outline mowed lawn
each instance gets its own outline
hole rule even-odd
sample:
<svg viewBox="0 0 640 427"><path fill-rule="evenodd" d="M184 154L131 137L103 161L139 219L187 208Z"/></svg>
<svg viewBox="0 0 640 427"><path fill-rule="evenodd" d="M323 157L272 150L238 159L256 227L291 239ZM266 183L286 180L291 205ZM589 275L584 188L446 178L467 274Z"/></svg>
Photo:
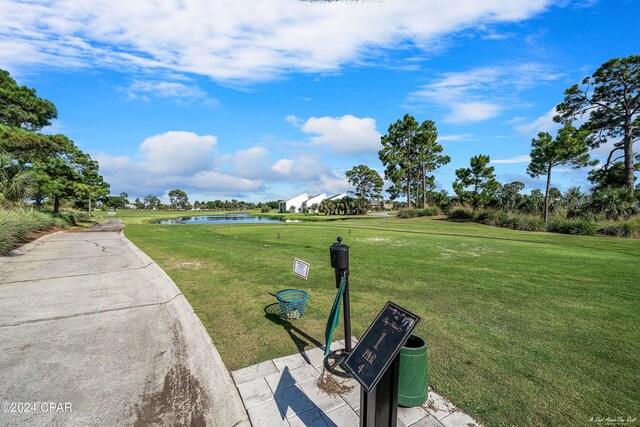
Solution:
<svg viewBox="0 0 640 427"><path fill-rule="evenodd" d="M267 225L156 225L143 223L139 215L124 212L125 235L155 260L174 279L203 322L230 371L297 351L297 345L323 341L325 322L336 292L328 248L339 234L350 247L352 322L353 334L360 336L388 299L423 317L416 332L427 339L429 350L429 384L488 426L533 425L588 425L591 417L640 417L640 240L523 232L437 219L362 218L340 221ZM306 317L290 324L277 320L264 310L277 300L270 294L286 288L303 288L310 294ZM307 282L291 274L294 256L312 264Z"/></svg>

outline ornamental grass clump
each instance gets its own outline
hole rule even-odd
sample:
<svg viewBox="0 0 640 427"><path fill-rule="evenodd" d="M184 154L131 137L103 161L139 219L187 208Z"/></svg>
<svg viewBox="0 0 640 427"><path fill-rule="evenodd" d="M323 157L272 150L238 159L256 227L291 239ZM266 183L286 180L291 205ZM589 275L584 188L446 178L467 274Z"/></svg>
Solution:
<svg viewBox="0 0 640 427"><path fill-rule="evenodd" d="M6 254L19 244L28 241L33 232L46 230L54 226L57 222L49 215L32 210L0 210L0 255Z"/></svg>
<svg viewBox="0 0 640 427"><path fill-rule="evenodd" d="M547 231L559 233L581 235L595 235L598 230L596 223L586 219L580 218L573 218L569 219L555 219L548 222L547 227Z"/></svg>
<svg viewBox="0 0 640 427"><path fill-rule="evenodd" d="M605 223L601 225L597 230L598 234L621 237L640 237L640 216L632 219L623 221L614 221Z"/></svg>
<svg viewBox="0 0 640 427"><path fill-rule="evenodd" d="M34 232L46 231L56 226L63 228L73 225L76 225L78 220L88 219L88 214L75 212L62 212L55 214L47 212L42 212L32 209L0 209L0 255L5 255L13 249L23 243L27 242L31 239Z"/></svg>
<svg viewBox="0 0 640 427"><path fill-rule="evenodd" d="M488 210L478 213L475 219L476 221L487 225L507 228L524 231L545 231L545 226L544 221L537 216L534 215L508 214L502 211Z"/></svg>
<svg viewBox="0 0 640 427"><path fill-rule="evenodd" d="M419 217L432 216L440 215L441 211L439 207L433 206L434 207L429 207L422 209L402 209L398 211L397 216L399 218L403 218L403 219Z"/></svg>
<svg viewBox="0 0 640 427"><path fill-rule="evenodd" d="M456 204L452 206L450 211L448 215L450 219L470 220L474 220L476 213L471 207L463 204Z"/></svg>

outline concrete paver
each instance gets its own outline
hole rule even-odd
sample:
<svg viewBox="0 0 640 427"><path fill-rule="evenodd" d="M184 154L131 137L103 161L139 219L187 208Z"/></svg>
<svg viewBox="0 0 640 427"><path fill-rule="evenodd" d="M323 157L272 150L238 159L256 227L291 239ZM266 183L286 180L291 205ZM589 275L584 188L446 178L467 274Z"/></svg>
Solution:
<svg viewBox="0 0 640 427"><path fill-rule="evenodd" d="M313 367L309 365L304 365L297 368L289 370L289 375L284 376L279 372L268 375L264 377L267 383L268 383L272 390L283 389L297 384L299 385L317 379L319 375L318 371Z"/></svg>
<svg viewBox="0 0 640 427"><path fill-rule="evenodd" d="M300 388L317 407L325 413L344 405L347 403L338 394L331 395L320 389L315 381L301 384Z"/></svg>
<svg viewBox="0 0 640 427"><path fill-rule="evenodd" d="M348 387L352 387L350 391L342 395L341 396L352 409L354 411L357 413L360 407L360 387L357 381L353 379L348 379L343 383Z"/></svg>
<svg viewBox="0 0 640 427"><path fill-rule="evenodd" d="M457 427L459 426L476 427L480 425L472 418L468 415L460 411L456 411L439 420L445 427Z"/></svg>
<svg viewBox="0 0 640 427"><path fill-rule="evenodd" d="M35 410L0 414L0 426L30 425L101 426L139 424L249 426L248 417L232 380L203 326L184 297L168 276L147 256L124 237L118 220L112 220L102 228L111 231L101 232L88 231L54 233L29 244L0 259L0 391L0 402L34 402ZM61 403L55 410L44 410L43 403Z"/></svg>
<svg viewBox="0 0 640 427"><path fill-rule="evenodd" d="M344 427L355 426L359 425L359 418L357 413L353 411L350 407L345 405L324 414L324 419L326 423L329 427Z"/></svg>
<svg viewBox="0 0 640 427"><path fill-rule="evenodd" d="M275 359L272 360L278 370L282 372L286 366L290 370L307 364L307 362L304 358L300 353L296 353L296 354Z"/></svg>
<svg viewBox="0 0 640 427"><path fill-rule="evenodd" d="M290 425L286 418L282 416L280 411L275 401L276 400L270 400L259 405L252 407L247 410L249 416L253 427L289 427Z"/></svg>
<svg viewBox="0 0 640 427"><path fill-rule="evenodd" d="M263 403L269 400L273 400L274 398L273 394L265 378L256 378L256 379L239 384L238 389L239 391L245 406L248 409Z"/></svg>
<svg viewBox="0 0 640 427"><path fill-rule="evenodd" d="M406 427L444 427L443 424L434 417L432 415L428 415L427 417L421 419L415 423L412 424ZM468 427L470 426L466 426L462 425L461 427Z"/></svg>
<svg viewBox="0 0 640 427"><path fill-rule="evenodd" d="M254 426L270 425L320 427L350 427L359 425L360 385L353 379L338 379L342 384L353 387L350 391L341 395L335 394L329 395L317 386L317 377L323 373L323 365L319 356L323 354L323 348L315 348L305 351L305 357L297 354L276 359L236 371L232 374L247 406L250 419ZM472 418L461 411L440 395L429 389L428 401L423 405L410 408L398 407L398 427L459 427L482 426ZM247 399L244 392L247 382L240 382L246 378L248 373L252 373L253 381L257 381L259 371L265 372L262 376L268 384L274 399L255 406L255 396ZM333 342L330 348L335 349L343 348L344 340ZM260 399L266 399L270 397L260 393ZM278 371L270 372L274 366Z"/></svg>
<svg viewBox="0 0 640 427"><path fill-rule="evenodd" d="M283 417L288 418L312 409L316 408L314 402L297 386L292 386L275 392L275 400L279 408L280 413Z"/></svg>
<svg viewBox="0 0 640 427"><path fill-rule="evenodd" d="M457 410L456 406L449 401L445 399L440 395L429 390L428 399L426 403L426 408L429 413L439 420L449 415Z"/></svg>
<svg viewBox="0 0 640 427"><path fill-rule="evenodd" d="M268 361L237 370L232 373L233 378L236 384L240 384L244 382L252 380L257 378L261 378L267 375L272 373L279 372L272 360L268 360Z"/></svg>
<svg viewBox="0 0 640 427"><path fill-rule="evenodd" d="M420 406L405 408L398 412L398 418L407 426L414 424L420 420L428 416L428 414L426 410Z"/></svg>
<svg viewBox="0 0 640 427"><path fill-rule="evenodd" d="M324 363L324 349L317 347L312 349L304 351L303 357L306 357L314 368L321 368Z"/></svg>
<svg viewBox="0 0 640 427"><path fill-rule="evenodd" d="M325 420L324 414L316 409L312 409L303 413L292 417L287 420L291 427L329 427Z"/></svg>

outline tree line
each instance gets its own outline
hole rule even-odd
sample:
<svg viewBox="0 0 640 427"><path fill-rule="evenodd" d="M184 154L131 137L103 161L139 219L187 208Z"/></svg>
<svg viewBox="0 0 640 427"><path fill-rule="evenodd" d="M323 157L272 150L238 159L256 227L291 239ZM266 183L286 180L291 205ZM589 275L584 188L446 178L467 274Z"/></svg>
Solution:
<svg viewBox="0 0 640 427"><path fill-rule="evenodd" d="M159 197L149 194L141 199L136 197L132 203L129 199L129 196L125 191L119 195L111 195L103 199L103 205L113 210L124 209L153 210L190 210L194 209L199 210L232 211L258 209L266 208L267 213L272 209L276 209L279 205L279 201L274 201L254 203L235 199L227 200L200 201L196 200L191 204L187 193L180 189L176 189L168 191L169 203L163 203Z"/></svg>
<svg viewBox="0 0 640 427"><path fill-rule="evenodd" d="M62 134L50 135L39 132L59 115L55 106L51 101L39 97L35 89L18 85L7 71L0 69L0 207L8 208L19 205L24 199L32 199L37 207L41 207L46 203L57 213L62 202L66 201L73 207L91 210L92 204L109 194L109 186L100 174L98 162L92 159L90 155L80 150L72 140Z"/></svg>
<svg viewBox="0 0 640 427"><path fill-rule="evenodd" d="M473 210L489 206L511 211L517 210L529 213L540 213L546 223L550 213L561 204L572 206L579 201L608 199L608 204L638 205L633 191L639 189L635 182L635 171L640 170L640 156L632 149L640 134L640 56L633 55L625 58L610 60L603 64L590 76L565 91L563 101L557 105L554 120L562 125L555 137L547 132L541 132L533 138L527 174L533 178L546 177L545 194L535 189L528 195L520 195L525 185L520 182L501 184L495 179L495 170L488 155L476 155L471 158L468 167L456 169L453 187L455 196L451 197L446 190L436 191L434 171L450 162L450 157L443 154L443 148L437 141L437 130L433 121L427 120L420 123L409 113L389 126L386 134L381 137L382 148L378 154L384 168L384 177L392 183L387 190L392 199L406 196L406 208L431 205L444 207L456 202L470 206ZM578 168L598 165L598 161L591 158L589 151L610 142L610 151L603 165L590 171L588 177L593 186L593 194L589 197L576 188L569 189L564 196L551 186L553 169L559 166ZM364 165L358 165L346 173L348 180L357 190L353 193L363 197L380 197L383 183L380 174Z"/></svg>
<svg viewBox="0 0 640 427"><path fill-rule="evenodd" d="M18 85L8 72L0 69L0 206L9 207L30 198L38 208L46 204L56 212L64 201L73 207L89 210L99 202L117 210L132 206L138 209L202 209L229 210L259 208L266 210L278 208L278 201L257 204L234 200L197 201L190 205L186 192L178 189L169 191L170 204L163 204L157 196L149 195L130 204L127 194L109 195L110 187L100 174L98 162L78 148L72 140L61 134L51 135L40 132L59 114L51 101L39 97L34 89ZM527 174L533 178L546 177L546 183L540 213L545 221L561 198L558 190L552 187L552 171L559 166L575 168L596 166L599 162L590 157L589 151L607 144L609 151L605 163L589 172L588 179L593 185L593 193L586 198L595 198L611 189L621 189L612 197L620 203L635 203L635 172L640 170L640 155L634 152L634 145L640 136L640 55L606 61L590 76L565 90L563 100L557 105L554 120L562 125L555 136L543 131L533 138ZM489 206L530 211L539 205L539 190L534 190L528 195L521 195L524 184L517 182L502 184L497 181L488 155L479 154L471 158L468 166L456 170L452 198L446 190L436 191L434 171L452 161L437 141L437 129L434 121L426 120L420 123L411 115L407 115L391 124L381 139L382 147L378 154L384 168L384 176L391 184L386 190L392 199L406 197L405 207L447 206L456 201L477 209ZM384 183L379 173L365 165L359 165L346 172L348 182L356 188L352 195L339 201L325 201L311 210L329 215L365 213L370 207L368 199L380 198ZM579 190L571 189L566 198L576 201Z"/></svg>

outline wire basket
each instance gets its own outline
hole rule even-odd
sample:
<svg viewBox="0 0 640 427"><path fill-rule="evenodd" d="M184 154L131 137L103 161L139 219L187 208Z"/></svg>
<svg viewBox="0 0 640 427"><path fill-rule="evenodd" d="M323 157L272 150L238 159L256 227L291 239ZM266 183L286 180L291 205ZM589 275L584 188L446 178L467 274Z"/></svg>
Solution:
<svg viewBox="0 0 640 427"><path fill-rule="evenodd" d="M281 318L285 320L296 320L303 317L307 306L308 293L306 291L295 289L288 289L278 292L276 295L281 311Z"/></svg>

